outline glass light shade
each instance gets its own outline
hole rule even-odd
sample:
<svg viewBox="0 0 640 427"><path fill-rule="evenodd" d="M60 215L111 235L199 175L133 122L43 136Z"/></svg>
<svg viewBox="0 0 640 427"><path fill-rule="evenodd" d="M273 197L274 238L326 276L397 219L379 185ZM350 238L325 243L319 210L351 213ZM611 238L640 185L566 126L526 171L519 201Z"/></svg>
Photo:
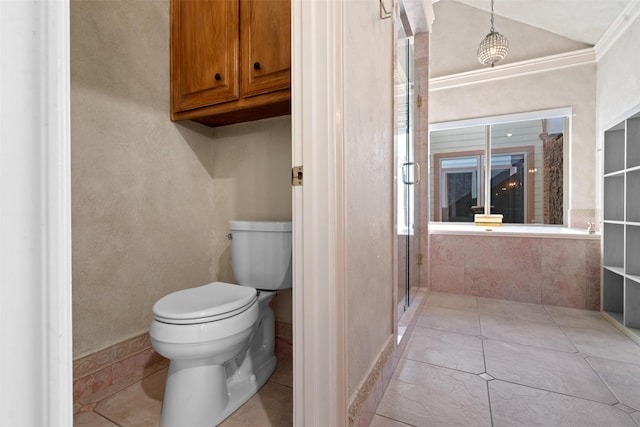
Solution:
<svg viewBox="0 0 640 427"><path fill-rule="evenodd" d="M499 62L505 58L509 50L507 38L496 31L491 31L481 42L478 49L477 54L479 62L485 65L490 65L493 67L495 63Z"/></svg>

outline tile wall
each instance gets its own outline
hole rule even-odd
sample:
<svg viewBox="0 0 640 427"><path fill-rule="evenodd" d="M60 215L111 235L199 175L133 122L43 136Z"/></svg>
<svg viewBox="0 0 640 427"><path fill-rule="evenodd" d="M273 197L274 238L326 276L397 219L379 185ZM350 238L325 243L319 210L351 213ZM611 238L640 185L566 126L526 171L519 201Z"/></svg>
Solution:
<svg viewBox="0 0 640 427"><path fill-rule="evenodd" d="M600 310L600 240L596 238L558 238L452 235L432 234L430 245L430 267L431 290L445 292L524 302L593 310Z"/></svg>

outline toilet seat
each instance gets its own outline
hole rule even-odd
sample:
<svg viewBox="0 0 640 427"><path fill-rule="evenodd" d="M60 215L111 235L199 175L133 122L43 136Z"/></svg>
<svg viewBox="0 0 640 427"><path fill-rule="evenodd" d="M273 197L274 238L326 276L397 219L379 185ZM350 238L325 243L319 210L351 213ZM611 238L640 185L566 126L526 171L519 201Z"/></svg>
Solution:
<svg viewBox="0 0 640 427"><path fill-rule="evenodd" d="M167 324L186 325L212 322L235 316L250 308L257 300L257 291L253 288L221 282L215 282L202 286L177 291L165 296L156 302L153 307L153 312L156 320Z"/></svg>

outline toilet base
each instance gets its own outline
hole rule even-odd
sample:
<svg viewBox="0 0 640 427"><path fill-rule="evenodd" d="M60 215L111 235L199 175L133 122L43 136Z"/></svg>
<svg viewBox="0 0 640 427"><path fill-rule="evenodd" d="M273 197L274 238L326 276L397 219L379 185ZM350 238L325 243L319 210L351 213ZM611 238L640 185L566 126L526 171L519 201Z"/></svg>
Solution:
<svg viewBox="0 0 640 427"><path fill-rule="evenodd" d="M227 383L229 396L229 400L219 419L216 420L214 425L219 424L239 408L261 388L267 381L275 370L277 363L277 357L273 356L268 360L266 360L264 366L258 368L258 374L249 376L237 381Z"/></svg>
<svg viewBox="0 0 640 427"><path fill-rule="evenodd" d="M171 359L163 402L162 415L163 427L212 427L219 424L246 402L262 387L274 372L277 362L274 352L275 336L274 326L275 322L273 310L268 305L275 293L264 292L259 298L259 316L253 329L245 332L249 343L248 348L233 359L221 365L209 358L195 359Z"/></svg>
<svg viewBox="0 0 640 427"><path fill-rule="evenodd" d="M255 366L257 374L227 376L224 365L213 365L176 369L170 365L162 410L163 427L212 427L219 424L246 402L250 398L264 385L275 370L277 363L276 357L272 355L259 366ZM251 365L250 359L246 358L244 363L238 371L246 372L247 364ZM195 391L189 394L189 390Z"/></svg>

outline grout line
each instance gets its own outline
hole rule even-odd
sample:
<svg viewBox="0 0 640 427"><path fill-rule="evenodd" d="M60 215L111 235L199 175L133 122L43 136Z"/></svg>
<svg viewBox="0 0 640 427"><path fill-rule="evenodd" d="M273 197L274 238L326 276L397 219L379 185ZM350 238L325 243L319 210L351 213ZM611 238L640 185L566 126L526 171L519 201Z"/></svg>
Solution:
<svg viewBox="0 0 640 427"><path fill-rule="evenodd" d="M93 412L102 418L106 419L106 420L115 425L119 427L123 427L123 426L107 416L94 409L94 411Z"/></svg>
<svg viewBox="0 0 640 427"><path fill-rule="evenodd" d="M485 339L482 341L489 340L510 344L516 345L533 349L556 352L568 355L578 355L579 351L573 352L575 351L568 351L548 348L546 347L540 347L535 345L529 344L523 344L518 342L510 341L503 339L485 336Z"/></svg>
<svg viewBox="0 0 640 427"><path fill-rule="evenodd" d="M486 357L484 343L485 339L481 339L482 350L484 369L484 373L487 373L488 375L487 368ZM492 376L493 378L493 375Z"/></svg>
<svg viewBox="0 0 640 427"><path fill-rule="evenodd" d="M487 396L488 400L489 411L491 426L493 427L495 423L494 424L494 419L491 402L491 397L490 393L489 386L490 381L486 381Z"/></svg>
<svg viewBox="0 0 640 427"><path fill-rule="evenodd" d="M478 376L483 373L486 373L486 369L485 372L477 373L467 371L455 368L439 365L429 362L408 358L403 358L406 360L422 364L427 365L438 368L443 369L449 370L474 376Z"/></svg>
<svg viewBox="0 0 640 427"><path fill-rule="evenodd" d="M590 358L588 357L583 358L589 367L594 373L598 378L610 392L612 395L617 401L617 403L622 403L619 397L609 385L606 381L597 371L591 364L588 359ZM611 404L614 405L616 404Z"/></svg>
<svg viewBox="0 0 640 427"><path fill-rule="evenodd" d="M530 389L542 391L558 395L566 396L584 401L596 403L607 406L612 406L621 402L617 402L613 404L608 403L583 397L573 395L553 390L546 389L532 386L502 379L496 377L493 381L498 381L519 386L524 387ZM617 398L614 394L613 397L617 399Z"/></svg>
<svg viewBox="0 0 640 427"><path fill-rule="evenodd" d="M385 419L400 423L407 426L412 427L420 427L413 424L409 424L403 421L387 416L380 414L376 412L374 415L374 416L378 416Z"/></svg>
<svg viewBox="0 0 640 427"><path fill-rule="evenodd" d="M480 335L476 334L468 333L437 328L431 326L427 326L416 324L415 327L437 331L451 333L465 336L470 337L477 337Z"/></svg>

